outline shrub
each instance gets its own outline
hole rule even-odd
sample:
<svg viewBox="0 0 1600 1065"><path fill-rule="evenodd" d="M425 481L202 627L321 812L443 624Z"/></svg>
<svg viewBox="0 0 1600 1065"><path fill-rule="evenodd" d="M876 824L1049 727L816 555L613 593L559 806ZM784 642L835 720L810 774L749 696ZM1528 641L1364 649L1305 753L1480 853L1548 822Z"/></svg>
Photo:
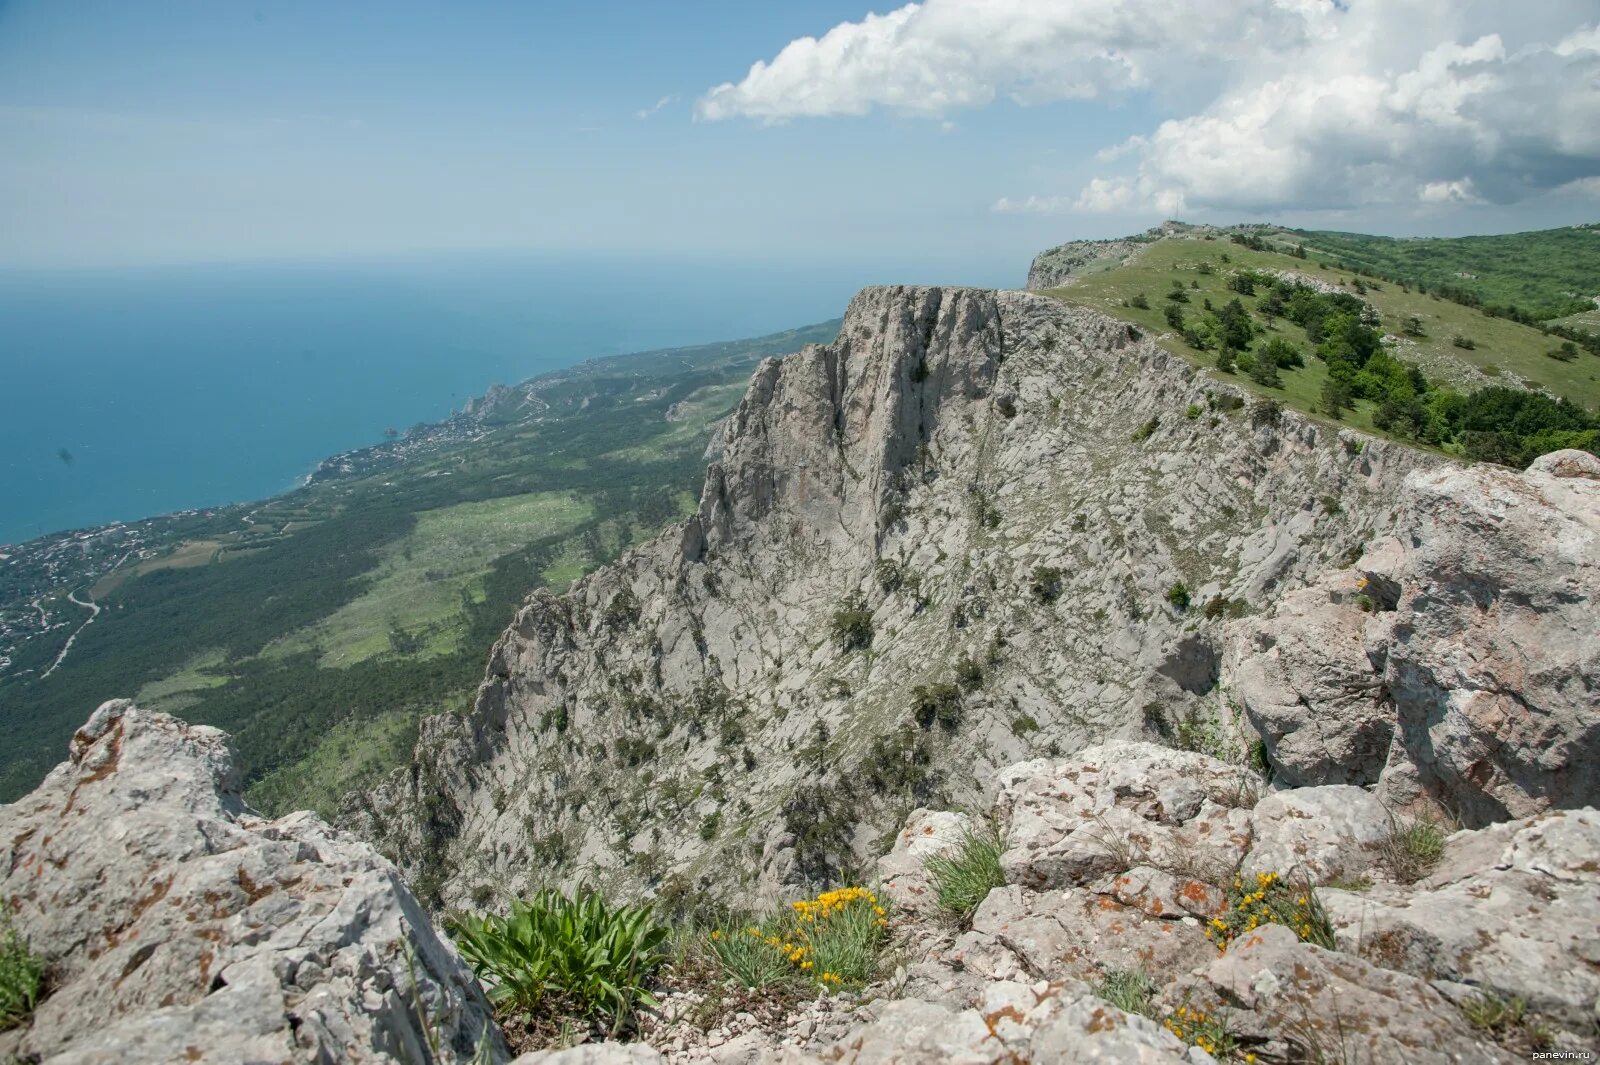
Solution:
<svg viewBox="0 0 1600 1065"><path fill-rule="evenodd" d="M873 892L859 887L845 887L791 904L788 910L759 924L750 924L739 930L715 929L709 935L713 952L729 975L751 989L790 983L816 983L829 990L863 986L876 974L879 956L887 939L888 914Z"/></svg>
<svg viewBox="0 0 1600 1065"><path fill-rule="evenodd" d="M526 902L514 902L509 916L458 915L449 921L450 930L462 953L485 984L490 999L501 1012L518 1015L527 1023L547 1023L551 1016L573 1017L589 1023L605 1021L614 1034L631 1023L636 1007L657 1005L647 989L653 975L665 960L666 929L653 921L651 906L609 906L599 893L583 890L573 900L556 891L543 891Z"/></svg>
<svg viewBox="0 0 1600 1065"><path fill-rule="evenodd" d="M963 716L960 689L955 685L947 682L915 686L912 691L913 713L918 724L924 729L930 728L936 723L948 731L952 731L959 726Z"/></svg>
<svg viewBox="0 0 1600 1065"><path fill-rule="evenodd" d="M1038 723L1031 715L1024 713L1014 718L1011 723L1011 732L1020 739L1039 729Z"/></svg>
<svg viewBox="0 0 1600 1065"><path fill-rule="evenodd" d="M955 672L956 682L960 688L966 691L974 691L984 686L985 676L982 665L968 655L956 663Z"/></svg>
<svg viewBox="0 0 1600 1065"><path fill-rule="evenodd" d="M1476 346L1475 342L1470 338L1459 334L1452 337L1452 344L1454 347L1466 350L1474 350Z"/></svg>
<svg viewBox="0 0 1600 1065"><path fill-rule="evenodd" d="M1231 1060L1239 1044L1228 1030L1226 1015L1216 1016L1186 1003L1179 1006L1163 1020L1163 1026L1174 1035L1188 1044L1199 1048L1219 1061ZM1254 1061L1254 1055L1248 1055L1245 1060Z"/></svg>
<svg viewBox="0 0 1600 1065"><path fill-rule="evenodd" d="M925 860L924 865L932 879L937 904L942 912L964 923L994 888L1004 886L1005 880L1001 865L1002 843L997 832L991 828L981 833L967 832L958 846L952 851L933 855Z"/></svg>
<svg viewBox="0 0 1600 1065"><path fill-rule="evenodd" d="M1141 292L1134 295L1130 300L1130 306L1139 309L1149 309L1149 303L1145 294Z"/></svg>
<svg viewBox="0 0 1600 1065"><path fill-rule="evenodd" d="M1227 908L1221 916L1211 919L1206 930L1207 937L1223 952L1233 940L1269 922L1289 927L1303 941L1330 950L1336 949L1333 928L1309 883L1290 886L1277 872L1263 872L1248 880L1237 876L1229 893Z"/></svg>
<svg viewBox="0 0 1600 1065"><path fill-rule="evenodd" d="M1185 320L1181 308L1175 304L1168 304L1164 309L1164 316L1168 326L1181 332L1185 327Z"/></svg>
<svg viewBox="0 0 1600 1065"><path fill-rule="evenodd" d="M1420 820L1402 825L1397 823L1381 846L1382 858L1398 881L1409 884L1424 878L1443 857L1446 834L1438 824L1427 820Z"/></svg>
<svg viewBox="0 0 1600 1065"><path fill-rule="evenodd" d="M833 636L844 652L870 648L874 635L874 627L872 614L859 597L851 597L833 616L831 628Z"/></svg>
<svg viewBox="0 0 1600 1065"><path fill-rule="evenodd" d="M1048 566L1039 566L1034 569L1030 585L1030 591L1034 599L1041 604L1055 603L1062 593L1062 572L1059 568Z"/></svg>
<svg viewBox="0 0 1600 1065"><path fill-rule="evenodd" d="M1180 612L1188 610L1191 600L1191 596L1186 584L1180 580L1171 586L1166 595L1167 602Z"/></svg>
<svg viewBox="0 0 1600 1065"><path fill-rule="evenodd" d="M721 811L715 811L703 818L699 827L699 836L704 841L710 841L716 838L720 830Z"/></svg>
<svg viewBox="0 0 1600 1065"><path fill-rule="evenodd" d="M1105 1001L1127 1013L1151 1017L1155 1010L1153 1001L1157 988L1150 976L1141 969L1110 969L1095 987L1096 994Z"/></svg>
<svg viewBox="0 0 1600 1065"><path fill-rule="evenodd" d="M23 1024L31 1015L38 1000L43 974L43 962L31 950L7 918L0 926L0 1031Z"/></svg>

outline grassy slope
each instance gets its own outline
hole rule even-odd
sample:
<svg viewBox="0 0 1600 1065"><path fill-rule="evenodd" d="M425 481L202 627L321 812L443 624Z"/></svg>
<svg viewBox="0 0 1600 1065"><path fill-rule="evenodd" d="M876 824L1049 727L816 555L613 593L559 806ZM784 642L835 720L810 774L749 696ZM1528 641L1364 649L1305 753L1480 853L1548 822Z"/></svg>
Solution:
<svg viewBox="0 0 1600 1065"><path fill-rule="evenodd" d="M166 520L162 557L118 573L95 590L106 609L80 640L60 672L43 684L31 676L8 680L0 692L10 742L0 754L0 802L23 794L60 757L70 733L102 699L129 695L234 733L252 801L270 813L308 805L332 814L340 795L401 761L420 715L464 707L479 682L488 648L530 589L564 584L651 536L692 507L703 474L702 453L711 423L732 409L757 359L832 338L835 322L762 338L599 360L540 379L545 408L495 426L482 436L356 476L323 481L264 503ZM42 638L29 646L24 667L48 663L60 647ZM402 652L390 645L390 629L404 633Z"/></svg>
<svg viewBox="0 0 1600 1065"><path fill-rule="evenodd" d="M1515 305L1542 318L1572 313L1566 304L1574 298L1587 299L1600 294L1600 227L1587 226L1501 235L1452 238L1403 239L1324 231L1291 231L1310 255L1433 288L1443 285L1472 292L1487 304Z"/></svg>
<svg viewBox="0 0 1600 1065"><path fill-rule="evenodd" d="M1570 364L1545 356L1557 343L1533 328L1504 319L1492 318L1454 302L1383 283L1363 295L1382 315L1384 331L1399 334L1408 315L1422 319L1426 337L1401 343L1396 353L1402 358L1420 363L1430 376L1469 389L1498 379L1505 384L1517 380L1545 389L1593 409L1600 407L1600 360L1586 354ZM1192 302L1182 306L1188 315L1198 316L1207 297L1218 308L1237 295L1226 288L1231 265L1264 270L1289 270L1352 290L1350 273L1284 254L1252 251L1224 240L1178 237L1156 242L1130 264L1049 293L1067 302L1101 310L1141 326L1164 347L1198 365L1215 368L1215 352L1195 352L1168 328L1164 316L1165 295L1176 280L1182 282ZM1304 332L1292 323L1279 321L1274 329L1307 351L1307 367L1283 372L1284 389L1264 389L1237 373L1232 381L1303 411L1312 410L1327 374L1324 365L1311 356ZM1363 401L1343 418L1346 423L1372 433L1371 404ZM1469 337L1478 345L1472 351L1454 347L1451 339L1457 335ZM1142 292L1150 304L1148 311L1124 304ZM1211 262L1214 273L1205 276L1196 269L1202 260ZM1254 309L1255 298L1240 297L1247 308Z"/></svg>

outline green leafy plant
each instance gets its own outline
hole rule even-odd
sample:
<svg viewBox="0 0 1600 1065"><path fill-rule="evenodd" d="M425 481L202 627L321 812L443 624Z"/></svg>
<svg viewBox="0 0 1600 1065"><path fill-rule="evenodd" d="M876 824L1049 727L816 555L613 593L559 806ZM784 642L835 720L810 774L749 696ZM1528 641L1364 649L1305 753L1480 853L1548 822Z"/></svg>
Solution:
<svg viewBox="0 0 1600 1065"><path fill-rule="evenodd" d="M1187 610L1191 602L1191 594L1186 584L1182 581L1178 581L1171 586L1166 595L1167 602L1180 612Z"/></svg>
<svg viewBox="0 0 1600 1065"><path fill-rule="evenodd" d="M1003 846L998 833L991 827L983 832L966 832L959 845L951 851L935 854L923 862L932 879L937 903L945 914L965 922L994 888L1003 886L1005 882L1001 861Z"/></svg>
<svg viewBox="0 0 1600 1065"><path fill-rule="evenodd" d="M7 918L0 927L0 1030L8 1029L24 1023L32 1013L39 997L43 975L43 962L31 949Z"/></svg>
<svg viewBox="0 0 1600 1065"><path fill-rule="evenodd" d="M514 902L508 916L456 915L448 924L460 950L486 985L490 999L500 1010L532 1021L537 1013L575 1017L588 1022L606 1022L613 1034L626 1028L639 1005L655 1006L647 985L666 957L663 947L668 931L653 921L651 906L610 906L598 892L583 890L574 899L549 889L526 901Z"/></svg>

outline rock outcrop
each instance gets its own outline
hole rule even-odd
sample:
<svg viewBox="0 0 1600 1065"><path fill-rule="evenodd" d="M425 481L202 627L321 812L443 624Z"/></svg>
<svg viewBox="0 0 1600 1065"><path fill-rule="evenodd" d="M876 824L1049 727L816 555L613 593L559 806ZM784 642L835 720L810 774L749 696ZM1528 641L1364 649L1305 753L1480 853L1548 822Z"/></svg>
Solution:
<svg viewBox="0 0 1600 1065"><path fill-rule="evenodd" d="M27 1026L0 1037L0 1054L56 1065L136 1065L140 1063L423 1062L503 1061L508 1057L475 979L389 864L370 847L334 832L309 813L265 821L244 807L225 735L118 701L104 704L72 739L70 755L33 794L0 810L0 836L5 848L0 894L9 904L13 925L45 963L48 992Z"/></svg>
<svg viewBox="0 0 1600 1065"><path fill-rule="evenodd" d="M1026 293L930 288L867 289L853 301L836 342L762 364L725 430L695 517L559 595L536 593L495 648L474 710L425 722L413 765L350 814L350 822L405 864L425 895L456 904L508 897L553 874L673 895L753 886L769 894L874 854L912 806L975 802L1002 766L1047 752L1070 752L1112 735L1171 734L1221 713L1217 680L1222 626L1356 556L1362 544L1389 531L1404 474L1433 463L1418 453L1312 423L1211 380L1111 319Z"/></svg>
<svg viewBox="0 0 1600 1065"><path fill-rule="evenodd" d="M1600 799L1600 640L1596 639L1596 603L1600 603L1600 458L1573 450L1543 457L1523 474L1488 465L1419 471L1407 478L1395 533L1376 541L1355 565L1287 596L1267 615L1236 622L1223 673L1283 782L1290 784L1348 783L1377 786L1379 795L1399 808L1427 807L1474 827L1554 809L1584 806Z"/></svg>

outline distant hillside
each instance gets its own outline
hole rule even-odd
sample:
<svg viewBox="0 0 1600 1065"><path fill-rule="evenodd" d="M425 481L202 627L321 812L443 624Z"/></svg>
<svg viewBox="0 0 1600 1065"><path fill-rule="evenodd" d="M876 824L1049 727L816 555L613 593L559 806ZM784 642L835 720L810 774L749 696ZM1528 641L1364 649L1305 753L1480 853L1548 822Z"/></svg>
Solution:
<svg viewBox="0 0 1600 1065"><path fill-rule="evenodd" d="M1514 310L1539 321L1594 310L1594 297L1600 296L1600 225L1591 225L1510 234L1453 238L1397 238L1338 232L1290 230L1313 256L1344 268L1359 268L1365 272L1460 297L1497 309Z"/></svg>
<svg viewBox="0 0 1600 1065"><path fill-rule="evenodd" d="M8 741L0 755L0 802L24 794L60 757L85 708L112 697L136 696L148 706L228 729L238 745L251 801L269 812L312 806L333 814L344 791L389 769L409 752L418 717L466 706L481 677L486 654L524 597L536 587L560 590L691 509L712 427L734 407L759 359L833 338L837 320L755 339L601 359L492 392L446 422L416 427L384 444L332 457L305 488L265 501L48 536L0 553L0 716Z"/></svg>
<svg viewBox="0 0 1600 1065"><path fill-rule="evenodd" d="M1218 375L1304 413L1464 457L1522 465L1542 448L1569 446L1593 449L1600 436L1600 342L1582 333L1552 334L1550 325L1532 325L1401 282L1383 281L1335 265L1293 231L1254 226L1223 229L1170 224L1145 236L1132 256L1097 256L1106 241L1062 246L1040 258L1095 260L1097 269L1066 278L1045 292L1066 302L1110 313L1147 331L1162 347ZM1524 259L1547 237L1553 244L1545 258L1575 276L1582 241L1600 242L1595 231L1574 230L1476 239L1524 248ZM1548 291L1555 265L1522 276L1509 252L1495 274L1499 292ZM1374 246L1462 247L1463 241L1407 242L1342 235L1355 242L1372 240Z"/></svg>

